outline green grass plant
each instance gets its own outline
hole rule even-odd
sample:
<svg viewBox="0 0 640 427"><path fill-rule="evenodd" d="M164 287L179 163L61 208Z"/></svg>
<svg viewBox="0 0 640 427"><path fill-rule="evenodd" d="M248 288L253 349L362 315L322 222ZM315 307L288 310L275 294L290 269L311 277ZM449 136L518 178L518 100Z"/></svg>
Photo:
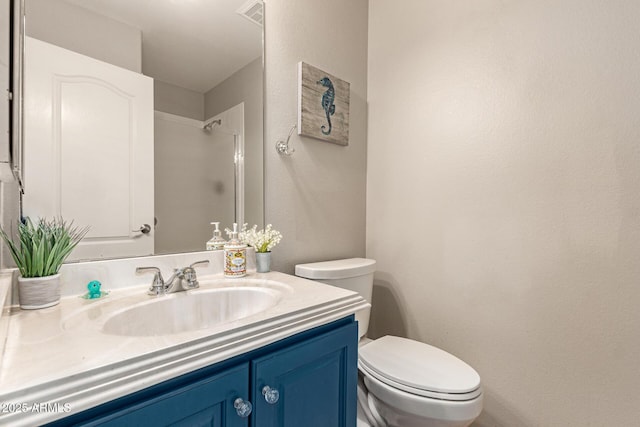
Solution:
<svg viewBox="0 0 640 427"><path fill-rule="evenodd" d="M5 242L23 278L43 277L56 274L65 260L88 231L89 227L78 227L59 218L50 220L40 219L35 223L29 218L25 218L24 222L19 223L17 233L18 243L14 242L4 230L0 227L0 235Z"/></svg>

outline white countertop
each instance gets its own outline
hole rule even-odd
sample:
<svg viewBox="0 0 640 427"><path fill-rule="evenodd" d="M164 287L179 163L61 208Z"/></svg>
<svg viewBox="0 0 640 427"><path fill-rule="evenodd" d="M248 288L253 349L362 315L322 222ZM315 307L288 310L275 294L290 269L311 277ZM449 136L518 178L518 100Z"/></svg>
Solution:
<svg viewBox="0 0 640 427"><path fill-rule="evenodd" d="M357 293L277 272L259 274L251 271L247 277L249 282L223 278L222 273L199 277L202 289L233 286L262 286L282 289L282 299L275 306L250 316L205 329L160 336L123 336L105 334L100 328L115 306L122 308L151 297L146 295L148 284L115 289L107 297L97 300L86 300L77 295L64 297L59 305L42 310L26 311L15 307L3 315L8 323L0 373L0 425L34 425L55 420L145 388L180 375L247 352L317 326L351 315L369 305ZM34 405L57 403L61 411L23 412L23 408L32 409Z"/></svg>

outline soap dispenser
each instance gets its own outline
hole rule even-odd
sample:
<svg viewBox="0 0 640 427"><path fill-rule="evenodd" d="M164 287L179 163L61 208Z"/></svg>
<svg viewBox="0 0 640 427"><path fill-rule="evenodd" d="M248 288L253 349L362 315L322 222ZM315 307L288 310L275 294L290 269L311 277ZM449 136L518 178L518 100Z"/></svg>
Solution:
<svg viewBox="0 0 640 427"><path fill-rule="evenodd" d="M238 240L238 228L237 223L233 223L233 231L230 232L230 239L224 246L224 273L225 277L242 277L246 275L246 245Z"/></svg>
<svg viewBox="0 0 640 427"><path fill-rule="evenodd" d="M219 222L212 222L209 224L214 225L215 229L214 229L212 238L206 243L206 250L219 250L224 248L226 241L222 238L221 233L219 229Z"/></svg>

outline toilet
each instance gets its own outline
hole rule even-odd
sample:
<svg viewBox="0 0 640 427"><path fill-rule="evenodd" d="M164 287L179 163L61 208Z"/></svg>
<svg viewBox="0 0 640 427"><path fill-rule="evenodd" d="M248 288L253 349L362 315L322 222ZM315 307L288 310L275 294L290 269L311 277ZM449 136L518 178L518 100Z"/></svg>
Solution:
<svg viewBox="0 0 640 427"><path fill-rule="evenodd" d="M360 339L358 361L359 378L358 383L358 427L467 427L480 415L483 405L483 395L478 373L463 361L442 350L424 343L400 337L388 336L372 340L365 337L368 328L370 312L370 308L355 313L358 324ZM376 262L370 259L354 258L339 260L295 265L295 275L358 292L370 303Z"/></svg>

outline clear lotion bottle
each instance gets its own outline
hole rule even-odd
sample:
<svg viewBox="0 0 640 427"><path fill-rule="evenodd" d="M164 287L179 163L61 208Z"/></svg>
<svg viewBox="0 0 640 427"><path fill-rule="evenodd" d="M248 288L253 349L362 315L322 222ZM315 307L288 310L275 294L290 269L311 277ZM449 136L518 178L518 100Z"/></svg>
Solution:
<svg viewBox="0 0 640 427"><path fill-rule="evenodd" d="M212 238L206 243L206 250L216 250L223 249L226 242L221 236L221 233L219 229L219 222L210 222L215 227Z"/></svg>
<svg viewBox="0 0 640 427"><path fill-rule="evenodd" d="M246 245L240 242L238 238L238 230L237 223L233 223L233 230L230 234L230 238L224 246L224 273L225 277L230 277L234 278L246 276Z"/></svg>

